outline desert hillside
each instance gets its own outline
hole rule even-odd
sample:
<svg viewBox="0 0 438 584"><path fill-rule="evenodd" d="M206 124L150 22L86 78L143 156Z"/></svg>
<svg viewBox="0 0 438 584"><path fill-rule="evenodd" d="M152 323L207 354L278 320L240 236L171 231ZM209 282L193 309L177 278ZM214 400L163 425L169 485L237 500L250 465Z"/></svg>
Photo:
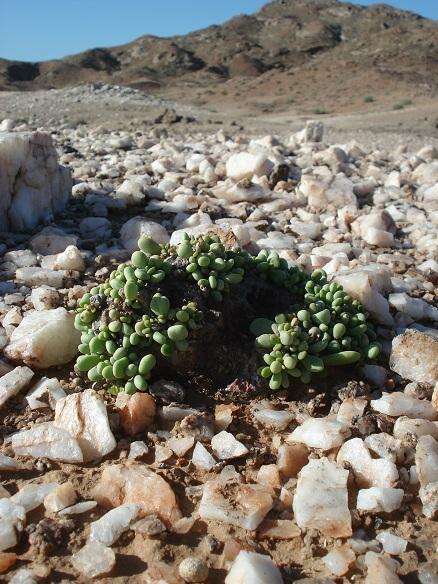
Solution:
<svg viewBox="0 0 438 584"><path fill-rule="evenodd" d="M318 112L356 109L377 101L393 105L414 100L427 100L436 95L438 72L438 23L415 14L383 5L363 7L333 0L277 0L267 4L256 14L238 16L221 25L215 25L186 35L164 38L146 35L124 45L107 48L95 48L59 60L31 63L0 60L0 90L25 90L57 88L99 81L130 86L197 103L225 105L255 105L260 111L284 109L293 104Z"/></svg>

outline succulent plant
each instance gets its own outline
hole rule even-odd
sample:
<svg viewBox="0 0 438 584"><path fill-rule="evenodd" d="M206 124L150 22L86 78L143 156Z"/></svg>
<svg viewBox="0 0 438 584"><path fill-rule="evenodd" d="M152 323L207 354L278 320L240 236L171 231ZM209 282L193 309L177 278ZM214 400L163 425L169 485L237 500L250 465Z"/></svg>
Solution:
<svg viewBox="0 0 438 584"><path fill-rule="evenodd" d="M240 249L228 249L215 234L193 238L186 235L178 245L159 245L149 237L142 236L138 243L139 249L132 254L131 261L118 266L106 281L94 287L80 299L74 325L82 332L76 371L87 376L90 381L105 384L111 393L146 391L154 368L159 360L170 358L189 349L193 334L205 325L206 312L198 302L205 299L220 306L228 294L250 277L271 287L283 289L290 300L290 312L278 314L273 321L268 315L254 319L249 328L256 337L256 346L263 351L264 366L259 369L260 377L268 380L272 390L288 386L293 378L308 383L312 374L322 374L330 365L347 365L363 359L374 359L380 354L375 332L360 304L348 296L339 284L326 282L325 272L318 270L309 277L297 267L291 267L274 251L262 250L256 257Z"/></svg>

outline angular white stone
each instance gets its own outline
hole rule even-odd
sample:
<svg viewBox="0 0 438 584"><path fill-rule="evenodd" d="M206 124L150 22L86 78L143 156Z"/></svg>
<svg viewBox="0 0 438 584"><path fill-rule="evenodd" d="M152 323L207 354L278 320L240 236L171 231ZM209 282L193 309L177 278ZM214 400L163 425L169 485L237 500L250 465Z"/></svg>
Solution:
<svg viewBox="0 0 438 584"><path fill-rule="evenodd" d="M21 568L14 573L12 577L9 581L10 584L37 584L37 580L35 579L31 570L25 568Z"/></svg>
<svg viewBox="0 0 438 584"><path fill-rule="evenodd" d="M425 487L430 483L438 482L438 442L431 436L421 436L418 440L415 453L415 463L418 476L421 487Z"/></svg>
<svg viewBox="0 0 438 584"><path fill-rule="evenodd" d="M273 163L263 154L252 154L245 152L241 152L232 155L226 162L226 170L227 176L237 181L239 181L246 178L251 179L254 175L259 176L267 175L273 167Z"/></svg>
<svg viewBox="0 0 438 584"><path fill-rule="evenodd" d="M283 584L283 579L278 568L269 556L252 552L241 550L237 556L228 574L225 579L225 584Z"/></svg>
<svg viewBox="0 0 438 584"><path fill-rule="evenodd" d="M86 578L95 578L109 573L115 565L116 561L114 550L98 542L90 541L82 548L71 557L71 562L74 568Z"/></svg>
<svg viewBox="0 0 438 584"><path fill-rule="evenodd" d="M54 425L67 431L79 443L85 462L99 459L116 448L116 441L110 427L105 404L97 393L92 390L86 390L80 393L73 394L61 399L56 403Z"/></svg>
<svg viewBox="0 0 438 584"><path fill-rule="evenodd" d="M383 295L372 274L363 270L359 270L345 275L340 275L335 278L335 281L342 285L345 291L355 299L360 301L368 312L380 323L386 325L393 325L393 318L389 311L389 303Z"/></svg>
<svg viewBox="0 0 438 584"><path fill-rule="evenodd" d="M42 257L41 266L43 268L54 270L64 270L68 271L73 270L81 272L85 271L85 263L81 253L77 247L73 245L69 245L64 251L59 254Z"/></svg>
<svg viewBox="0 0 438 584"><path fill-rule="evenodd" d="M92 494L99 504L107 508L130 503L139 504L141 509L141 516L156 514L168 527L172 527L181 517L181 513L179 509L175 495L169 484L160 476L150 470L144 465L138 463L130 462L125 465L113 465L105 467L100 480Z"/></svg>
<svg viewBox="0 0 438 584"><path fill-rule="evenodd" d="M228 524L250 530L256 529L273 505L272 492L262 485L242 484L232 479L228 480L220 478L205 483L199 509L199 516L205 520L221 521Z"/></svg>
<svg viewBox="0 0 438 584"><path fill-rule="evenodd" d="M216 461L213 457L203 445L199 442L197 442L193 451L192 456L192 462L195 466L197 468L202 470L209 471L216 465Z"/></svg>
<svg viewBox="0 0 438 584"><path fill-rule="evenodd" d="M24 468L22 464L12 458L1 453L0 454L0 471L5 471L9 472L23 469Z"/></svg>
<svg viewBox="0 0 438 584"><path fill-rule="evenodd" d="M387 393L383 392L382 397L377 400L370 400L371 407L376 411L391 416L405 416L413 418L422 418L430 420L438 420L438 413L429 401L425 400L421 400L401 392Z"/></svg>
<svg viewBox="0 0 438 584"><path fill-rule="evenodd" d="M130 525L137 517L140 510L140 506L136 504L126 504L115 508L109 511L99 519L90 524L90 531L89 538L90 542L98 542L104 545L109 546L116 542L122 533L129 529Z"/></svg>
<svg viewBox="0 0 438 584"><path fill-rule="evenodd" d="M403 489L391 488L374 487L367 489L363 489L358 492L357 503L357 510L375 513L385 512L389 513L399 508L402 502L404 493Z"/></svg>
<svg viewBox="0 0 438 584"><path fill-rule="evenodd" d="M35 509L42 504L47 495L49 494L60 485L57 483L42 483L40 484L34 484L26 485L11 497L11 501L16 504L24 507L25 511L29 512Z"/></svg>
<svg viewBox="0 0 438 584"><path fill-rule="evenodd" d="M58 271L37 267L29 267L17 269L15 276L16 280L20 283L30 287L46 285L58 289L63 287L65 278L68 274L64 271L58 270Z"/></svg>
<svg viewBox="0 0 438 584"><path fill-rule="evenodd" d="M216 456L221 460L226 460L240 457L247 454L249 451L246 446L237 440L235 438L232 434L224 430L212 437L211 446Z"/></svg>
<svg viewBox="0 0 438 584"><path fill-rule="evenodd" d="M172 438L168 440L167 445L173 452L176 456L180 457L185 455L193 446L195 442L194 436L188 436L186 437L176 438Z"/></svg>
<svg viewBox="0 0 438 584"><path fill-rule="evenodd" d="M287 442L299 442L304 444L309 447L321 449L325 451L342 445L345 440L349 437L350 432L347 426L333 416L329 416L325 418L308 418L287 437Z"/></svg>
<svg viewBox="0 0 438 584"><path fill-rule="evenodd" d="M64 483L53 490L45 497L44 501L44 505L46 510L51 513L56 513L64 509L73 505L76 501L77 495L75 490L70 483Z"/></svg>
<svg viewBox="0 0 438 584"><path fill-rule="evenodd" d="M295 417L293 413L288 411L283 411L277 410L267 407L263 407L263 403L259 405L261 406L257 405L253 410L253 417L261 424L267 427L276 429L277 430L284 430Z"/></svg>
<svg viewBox="0 0 438 584"><path fill-rule="evenodd" d="M34 374L30 368L24 366L20 366L0 377L0 407L11 397L19 393L22 389L28 385Z"/></svg>
<svg viewBox="0 0 438 584"><path fill-rule="evenodd" d="M50 422L39 424L34 426L28 430L23 430L12 436L12 447L15 454L37 458L44 457L57 461L72 463L80 463L84 461L82 452L80 447L78 441L74 438L65 430L56 426Z"/></svg>
<svg viewBox="0 0 438 584"><path fill-rule="evenodd" d="M411 434L419 438L420 436L429 435L438 440L438 423L429 420L410 418L404 416L397 418L393 428L393 433L394 437L401 440L402 439L409 434Z"/></svg>
<svg viewBox="0 0 438 584"><path fill-rule="evenodd" d="M43 221L52 220L55 214L63 210L66 204L71 191L71 177L70 172L67 168L58 166L58 156L49 133L38 132L5 132L0 134L0 231L32 229Z"/></svg>
<svg viewBox="0 0 438 584"><path fill-rule="evenodd" d="M59 294L56 289L48 286L42 286L32 289L30 297L30 301L33 305L36 310L45 310L53 308L57 306L59 299Z"/></svg>
<svg viewBox="0 0 438 584"><path fill-rule="evenodd" d="M357 486L362 487L393 487L398 480L399 474L396 465L391 461L383 459L373 459L370 454L362 439L358 438L354 438L344 443L340 449L337 456L337 463L341 466L345 466L350 469L353 473Z"/></svg>
<svg viewBox="0 0 438 584"><path fill-rule="evenodd" d="M365 584L402 584L402 581L398 578L397 573L399 566L398 562L386 556L378 554L372 551L368 551L365 556L365 563L368 568Z"/></svg>
<svg viewBox="0 0 438 584"><path fill-rule="evenodd" d="M390 365L391 369L406 379L413 381L428 383L434 385L438 380L438 340L417 330L410 329L394 338L392 342L392 348L390 358Z"/></svg>
<svg viewBox="0 0 438 584"><path fill-rule="evenodd" d="M327 555L323 557L323 561L331 573L337 576L342 576L348 572L350 564L354 562L355 558L355 554L352 549L344 545L343 547L332 550Z"/></svg>
<svg viewBox="0 0 438 584"><path fill-rule="evenodd" d="M340 468L326 458L313 459L299 472L296 493L293 500L293 508L296 522L300 528L305 529L312 528L317 529L325 535L333 537L348 537L352 534L351 517L348 507L348 500L347 483L349 472Z"/></svg>
<svg viewBox="0 0 438 584"><path fill-rule="evenodd" d="M0 552L1 552L17 545L18 541L17 533L13 523L11 521L4 519L0 519Z"/></svg>
<svg viewBox="0 0 438 584"><path fill-rule="evenodd" d="M120 233L120 237L124 248L131 252L135 251L138 247L138 241L140 236L145 235L151 237L156 243L161 244L167 243L169 240L169 236L165 228L158 223L146 220L141 217L134 217L126 222L122 227Z"/></svg>
<svg viewBox="0 0 438 584"><path fill-rule="evenodd" d="M32 389L27 395L26 399L29 405L30 409L34 410L35 409L51 407L53 410L58 400L66 396L66 394L57 378L49 378L43 377Z"/></svg>
<svg viewBox="0 0 438 584"><path fill-rule="evenodd" d="M145 455L149 452L149 449L147 445L146 445L144 441L135 441L131 443L129 452L128 457L128 459L134 460L138 458L140 458Z"/></svg>
<svg viewBox="0 0 438 584"><path fill-rule="evenodd" d="M391 555L399 555L405 551L407 546L407 540L393 534L389 531L382 531L375 537L382 544L383 550L387 553Z"/></svg>
<svg viewBox="0 0 438 584"><path fill-rule="evenodd" d="M60 516L78 515L89 511L93 509L97 506L97 501L84 501L63 509L59 513Z"/></svg>
<svg viewBox="0 0 438 584"><path fill-rule="evenodd" d="M412 298L405 293L393 293L395 294L390 294L388 299L391 306L400 312L407 315L417 321L425 319L429 319L434 321L438 321L438 309L421 299L416 298Z"/></svg>
<svg viewBox="0 0 438 584"><path fill-rule="evenodd" d="M438 516L438 482L428 483L426 486L420 488L419 492L419 496L423 505L423 514L427 517L431 519L436 519Z"/></svg>
<svg viewBox="0 0 438 584"><path fill-rule="evenodd" d="M53 366L68 363L76 355L78 343L80 342L80 332L74 328L74 315L69 313L63 307L51 310L37 311L26 314L22 321L12 334L9 345L4 350L7 357L13 360L22 361L28 365L39 369L43 369Z"/></svg>
<svg viewBox="0 0 438 584"><path fill-rule="evenodd" d="M367 448L383 459L396 463L397 461L402 462L405 454L405 449L400 440L386 433L383 432L378 434L373 434L366 437L364 441ZM377 484L373 486L385 486Z"/></svg>

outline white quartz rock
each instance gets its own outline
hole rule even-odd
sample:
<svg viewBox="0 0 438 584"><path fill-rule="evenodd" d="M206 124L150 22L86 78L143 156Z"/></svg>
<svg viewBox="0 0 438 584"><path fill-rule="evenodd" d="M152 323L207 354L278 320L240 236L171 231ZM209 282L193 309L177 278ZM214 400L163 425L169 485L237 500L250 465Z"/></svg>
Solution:
<svg viewBox="0 0 438 584"><path fill-rule="evenodd" d="M14 495L11 497L11 501L15 504L23 507L27 513L35 509L41 505L46 497L57 488L59 487L59 483L41 483L39 484L30 484L25 486Z"/></svg>
<svg viewBox="0 0 438 584"><path fill-rule="evenodd" d="M378 554L369 550L365 556L365 563L368 569L365 581L365 584L402 584L402 581L398 578L397 573L399 566L398 562L386 556Z"/></svg>
<svg viewBox="0 0 438 584"><path fill-rule="evenodd" d="M128 456L128 459L133 460L140 458L145 455L149 452L149 448L148 447L145 443L144 441L135 441L131 443Z"/></svg>
<svg viewBox="0 0 438 584"><path fill-rule="evenodd" d="M293 413L288 411L275 410L267 404L261 403L256 405L253 409L253 416L261 425L281 431L285 429L295 417Z"/></svg>
<svg viewBox="0 0 438 584"><path fill-rule="evenodd" d="M225 584L283 584L283 579L278 568L269 556L252 552L241 550L237 556L228 574L225 579Z"/></svg>
<svg viewBox="0 0 438 584"><path fill-rule="evenodd" d="M156 222L146 220L141 217L133 217L125 223L123 225L120 232L120 237L123 245L130 253L138 249L138 239L143 235L150 237L158 244L163 244L169 242L169 236L165 228L160 224Z"/></svg>
<svg viewBox="0 0 438 584"><path fill-rule="evenodd" d="M85 263L81 253L77 247L73 245L69 245L63 252L55 255L42 257L41 266L43 268L54 270L67 270L65 271L73 270L81 272L85 271Z"/></svg>
<svg viewBox="0 0 438 584"><path fill-rule="evenodd" d="M383 459L373 459L361 438L353 438L342 445L337 456L337 463L342 466L347 466L353 473L356 484L360 487L390 487L394 486L398 479L399 475L396 465L391 461Z"/></svg>
<svg viewBox="0 0 438 584"><path fill-rule="evenodd" d="M9 581L9 584L37 584L37 580L35 579L31 570L25 568L21 568L14 573L12 577Z"/></svg>
<svg viewBox="0 0 438 584"><path fill-rule="evenodd" d="M347 483L349 471L341 468L326 458L310 460L308 464L302 468L299 474L296 492L293 501L293 509L296 521L299 527L303 529L317 529L327 536L334 537L348 537L352 534L351 517L348 507L348 500Z"/></svg>
<svg viewBox="0 0 438 584"><path fill-rule="evenodd" d="M404 492L402 489L377 487L372 487L367 489L363 489L358 492L357 503L357 509L361 511L366 511L370 513L376 513L385 512L389 513L399 508L402 503Z"/></svg>
<svg viewBox="0 0 438 584"><path fill-rule="evenodd" d="M70 172L67 168L59 166L57 153L49 133L35 132L1 132L0 137L0 174L1 178L0 221L0 231L34 229L40 222L52 220L55 215L64 209L71 191L71 177Z"/></svg>
<svg viewBox="0 0 438 584"><path fill-rule="evenodd" d="M222 522L249 530L255 530L272 507L273 501L270 491L265 486L253 484L242 484L232 479L227 481L220 477L205 483L199 509L199 515L202 519Z"/></svg>
<svg viewBox="0 0 438 584"><path fill-rule="evenodd" d="M349 437L350 432L347 426L342 422L332 416L328 416L325 418L308 418L287 437L287 442L299 442L304 444L309 447L325 450L329 450L342 445L345 440Z"/></svg>
<svg viewBox="0 0 438 584"><path fill-rule="evenodd" d="M140 510L140 506L136 504L126 504L115 508L109 511L99 519L90 525L90 533L89 538L90 542L98 542L104 545L109 546L116 542L122 533L126 531L137 517Z"/></svg>
<svg viewBox="0 0 438 584"><path fill-rule="evenodd" d="M30 296L30 300L36 310L45 310L53 308L57 308L56 307L59 301L59 294L56 289L49 286L41 286L33 289Z"/></svg>
<svg viewBox="0 0 438 584"><path fill-rule="evenodd" d="M375 537L382 545L383 551L391 555L399 555L405 551L407 546L407 540L395 535L389 531L382 531Z"/></svg>
<svg viewBox="0 0 438 584"><path fill-rule="evenodd" d="M209 471L216 465L216 461L214 458L202 444L201 442L197 442L193 451L192 456L192 462L195 466L197 468L202 470Z"/></svg>
<svg viewBox="0 0 438 584"><path fill-rule="evenodd" d="M0 471L4 471L8 472L20 470L24 468L22 464L10 457L1 453L0 454Z"/></svg>
<svg viewBox="0 0 438 584"><path fill-rule="evenodd" d="M380 457L394 463L403 461L405 454L405 449L401 441L396 437L386 433L382 432L377 434L372 434L366 437L364 441L367 448ZM373 486L384 486L386 485L375 485Z"/></svg>
<svg viewBox="0 0 438 584"><path fill-rule="evenodd" d="M380 288L371 274L365 271L358 270L344 275L340 275L335 278L336 282L342 285L345 291L355 299L359 300L364 306L367 311L380 323L386 325L393 325L393 318L389 311L389 306L388 302L381 292Z"/></svg>
<svg viewBox="0 0 438 584"><path fill-rule="evenodd" d="M29 405L30 409L34 410L35 409L51 407L53 410L58 400L66 396L66 394L57 378L49 378L43 377L32 389L27 395L26 399Z"/></svg>
<svg viewBox="0 0 438 584"><path fill-rule="evenodd" d="M95 578L109 573L115 565L116 561L114 550L96 541L90 541L82 548L71 557L71 563L76 570L86 578Z"/></svg>
<svg viewBox="0 0 438 584"><path fill-rule="evenodd" d="M116 441L110 427L105 404L97 393L92 390L86 390L80 393L73 394L61 399L56 403L54 425L67 431L79 443L85 462L101 458L116 448Z"/></svg>
<svg viewBox="0 0 438 584"><path fill-rule="evenodd" d="M324 132L324 126L322 122L313 120L308 120L304 128L292 136L290 142L294 144L305 144L315 142L321 142L323 138Z"/></svg>
<svg viewBox="0 0 438 584"><path fill-rule="evenodd" d="M422 511L425 516L431 519L436 519L438 516L438 481L436 482L432 482L420 488L419 492L419 496L422 503L423 507Z"/></svg>
<svg viewBox="0 0 438 584"><path fill-rule="evenodd" d="M438 442L431 436L421 436L418 440L415 455L415 462L420 485L424 487L431 483L438 482Z"/></svg>
<svg viewBox="0 0 438 584"><path fill-rule="evenodd" d="M267 175L273 167L272 162L267 157L262 154L252 154L245 152L241 152L232 155L226 162L226 170L227 176L237 181L247 178L251 179L254 175L258 176Z"/></svg>
<svg viewBox="0 0 438 584"><path fill-rule="evenodd" d="M9 345L4 350L7 357L13 360L22 361L28 365L40 369L44 369L52 366L65 364L72 360L76 354L78 344L80 340L80 332L74 328L74 315L69 313L63 307L51 310L37 311L26 314L22 321L12 334Z"/></svg>
<svg viewBox="0 0 438 584"><path fill-rule="evenodd" d="M28 385L34 374L30 368L24 366L20 366L0 377L0 407L11 397L19 393L22 389Z"/></svg>
<svg viewBox="0 0 438 584"><path fill-rule="evenodd" d="M391 416L407 416L413 418L422 418L430 420L434 420L438 419L438 413L433 407L431 403L427 400L421 400L401 392L387 393L383 392L382 397L376 400L370 400L371 407L376 411Z"/></svg>
<svg viewBox="0 0 438 584"><path fill-rule="evenodd" d="M216 456L221 460L226 460L240 457L247 454L249 451L246 446L237 440L235 438L232 434L224 430L223 430L212 438L211 443L212 448Z"/></svg>
<svg viewBox="0 0 438 584"><path fill-rule="evenodd" d="M60 270L59 271L38 267L29 267L17 269L15 276L16 280L20 283L30 287L46 285L50 286L56 289L62 288L64 285L65 277L67 276L67 272Z"/></svg>
<svg viewBox="0 0 438 584"><path fill-rule="evenodd" d="M350 566L354 561L356 556L352 549L347 546L343 546L330 551L327 555L323 557L323 561L331 573L337 576L342 576L348 572Z"/></svg>
<svg viewBox="0 0 438 584"><path fill-rule="evenodd" d="M64 508L58 512L61 517L62 516L78 515L92 510L97 506L97 502L92 500L88 501L85 501L77 503L74 505Z"/></svg>
<svg viewBox="0 0 438 584"><path fill-rule="evenodd" d="M82 463L84 459L78 441L74 438L64 429L57 427L52 422L47 422L34 426L28 430L23 430L12 436L12 447L16 455L31 456L35 458L44 457L57 461L72 463Z"/></svg>
<svg viewBox="0 0 438 584"><path fill-rule="evenodd" d="M419 382L427 383L434 385L438 380L438 340L426 334L416 330L410 329L394 338L392 342L392 348L390 358L390 365L391 369L406 379Z"/></svg>
<svg viewBox="0 0 438 584"><path fill-rule="evenodd" d="M58 486L47 495L44 500L44 505L46 510L51 513L56 513L65 508L73 505L76 501L77 497L75 489L73 488L71 484L67 482L59 486Z"/></svg>
<svg viewBox="0 0 438 584"><path fill-rule="evenodd" d="M13 523L10 520L2 519L0 521L0 552L1 552L17 545L18 541L17 532Z"/></svg>
<svg viewBox="0 0 438 584"><path fill-rule="evenodd" d="M417 321L425 319L429 319L434 321L438 321L438 309L421 299L416 298L412 298L405 293L392 293L388 298L390 305L400 312L407 315Z"/></svg>
<svg viewBox="0 0 438 584"><path fill-rule="evenodd" d="M22 531L24 527L26 519L26 510L23 505L17 503L11 498L0 498L0 522L8 522L12 524L18 531Z"/></svg>
<svg viewBox="0 0 438 584"><path fill-rule="evenodd" d="M421 436L430 435L438 441L438 423L423 419L415 419L402 416L397 419L394 425L393 432L394 438L401 439L410 434L418 438Z"/></svg>

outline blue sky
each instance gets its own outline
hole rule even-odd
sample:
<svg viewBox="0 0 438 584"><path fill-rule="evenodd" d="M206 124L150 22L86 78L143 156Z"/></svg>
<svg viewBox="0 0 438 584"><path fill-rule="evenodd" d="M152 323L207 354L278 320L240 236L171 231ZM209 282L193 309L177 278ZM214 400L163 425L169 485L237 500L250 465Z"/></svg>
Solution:
<svg viewBox="0 0 438 584"><path fill-rule="evenodd" d="M128 42L144 34L167 36L181 34L213 24L218 24L237 14L254 12L265 4L266 0L0 0L0 57L12 59L33 61L57 58L99 46L110 46ZM387 2L398 8L414 11L430 18L438 19L438 0L391 0ZM377 3L371 0L361 0L353 3L365 5Z"/></svg>

